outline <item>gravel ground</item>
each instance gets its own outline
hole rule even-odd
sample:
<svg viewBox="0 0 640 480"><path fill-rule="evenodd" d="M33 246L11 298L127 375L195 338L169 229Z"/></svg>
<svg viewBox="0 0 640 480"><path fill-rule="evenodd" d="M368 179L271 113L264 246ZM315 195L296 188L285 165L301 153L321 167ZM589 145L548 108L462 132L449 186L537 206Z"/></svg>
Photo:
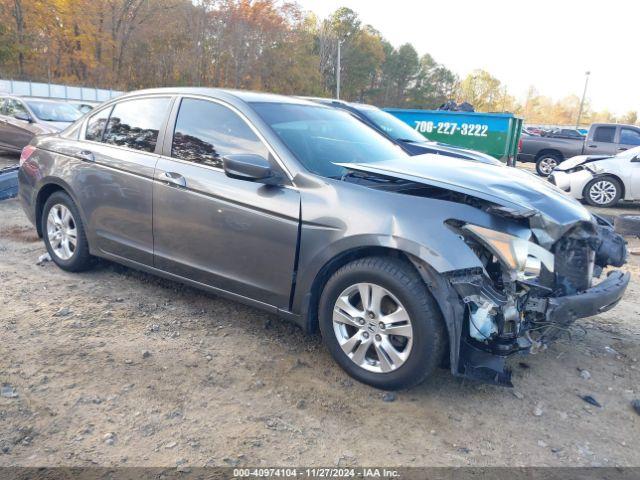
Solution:
<svg viewBox="0 0 640 480"><path fill-rule="evenodd" d="M513 359L515 389L506 389L456 379L443 369L424 385L390 395L354 382L334 364L317 336L308 336L292 325L257 310L107 262L84 274L65 273L50 262L35 264L45 248L15 200L0 202L0 438L0 466L147 466L264 465L515 466L640 466L638 443L640 419L630 403L640 397L640 256L632 256L627 268L634 278L623 301L612 311L580 322L568 337L541 354ZM591 394L603 407L598 409L580 398ZM629 239L632 249L640 249L638 239Z"/></svg>

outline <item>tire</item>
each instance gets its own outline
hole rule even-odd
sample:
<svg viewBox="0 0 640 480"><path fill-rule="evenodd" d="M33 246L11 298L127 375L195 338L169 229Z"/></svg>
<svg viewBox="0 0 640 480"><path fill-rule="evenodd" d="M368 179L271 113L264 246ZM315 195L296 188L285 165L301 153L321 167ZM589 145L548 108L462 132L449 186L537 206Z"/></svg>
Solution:
<svg viewBox="0 0 640 480"><path fill-rule="evenodd" d="M551 153L546 153L540 155L536 160L536 171L539 176L546 177L550 175L553 168L562 162L562 158L559 155Z"/></svg>
<svg viewBox="0 0 640 480"><path fill-rule="evenodd" d="M356 380L380 389L393 390L414 386L426 379L441 363L447 342L444 324L440 310L422 279L407 261L389 257L367 257L347 264L334 273L324 287L319 304L319 323L324 343L337 363ZM373 300L369 313L363 308L361 290L370 298L381 297L382 313L376 306L377 302ZM334 323L334 310L337 303L348 308L335 316L342 321ZM403 325L396 320L408 320ZM345 315L347 309L353 315ZM392 328L397 334L389 334ZM383 290L389 295L380 295ZM380 327L385 321L388 326Z"/></svg>
<svg viewBox="0 0 640 480"><path fill-rule="evenodd" d="M45 202L41 221L44 243L53 262L65 271L76 272L87 270L93 266L93 258L90 254L82 220L77 207L68 194L62 191L56 191ZM65 237L68 241L68 247L64 248ZM56 242L56 238L62 237L62 241ZM73 241L73 234L75 230L75 245ZM62 231L58 234L52 232ZM70 214L70 220L66 213ZM53 220L50 216L58 220Z"/></svg>
<svg viewBox="0 0 640 480"><path fill-rule="evenodd" d="M616 178L607 176L593 178L585 187L583 191L583 198L589 205L597 207L611 207L618 203L621 197L622 191L622 187L620 183Z"/></svg>

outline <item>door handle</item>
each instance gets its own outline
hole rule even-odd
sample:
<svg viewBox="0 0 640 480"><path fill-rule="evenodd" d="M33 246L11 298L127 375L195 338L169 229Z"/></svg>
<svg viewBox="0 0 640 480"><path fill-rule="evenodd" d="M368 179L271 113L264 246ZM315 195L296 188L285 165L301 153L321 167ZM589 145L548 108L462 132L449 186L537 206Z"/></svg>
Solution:
<svg viewBox="0 0 640 480"><path fill-rule="evenodd" d="M597 148L597 145L595 145L591 144L593 145L588 145L589 148Z"/></svg>
<svg viewBox="0 0 640 480"><path fill-rule="evenodd" d="M174 172L163 172L161 176L164 181L169 184L180 187L186 187L186 181L185 177L178 173Z"/></svg>
<svg viewBox="0 0 640 480"><path fill-rule="evenodd" d="M87 161L94 162L95 160L94 154L91 151L87 150L82 150L76 153L77 158Z"/></svg>
<svg viewBox="0 0 640 480"><path fill-rule="evenodd" d="M620 147L616 150L621 151L625 151L628 149L624 147Z"/></svg>

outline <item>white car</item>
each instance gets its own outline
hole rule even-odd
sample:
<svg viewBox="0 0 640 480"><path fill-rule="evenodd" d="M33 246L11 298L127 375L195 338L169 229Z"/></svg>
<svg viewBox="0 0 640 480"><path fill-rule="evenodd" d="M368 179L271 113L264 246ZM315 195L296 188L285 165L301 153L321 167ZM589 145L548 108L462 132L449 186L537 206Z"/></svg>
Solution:
<svg viewBox="0 0 640 480"><path fill-rule="evenodd" d="M627 200L640 200L640 146L622 152L614 156L606 156L584 155L572 157L558 165L547 179L576 199L583 200L592 206L609 207L614 206L620 199Z"/></svg>

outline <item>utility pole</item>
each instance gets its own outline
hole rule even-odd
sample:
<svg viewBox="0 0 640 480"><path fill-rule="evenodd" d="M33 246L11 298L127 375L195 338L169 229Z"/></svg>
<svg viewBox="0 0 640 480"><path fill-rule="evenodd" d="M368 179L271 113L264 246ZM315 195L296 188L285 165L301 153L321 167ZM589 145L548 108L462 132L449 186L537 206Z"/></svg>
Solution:
<svg viewBox="0 0 640 480"><path fill-rule="evenodd" d="M583 110L584 103L586 95L590 71L586 71L585 74L585 83L582 97L576 124L576 129L580 128L579 127L580 122Z"/></svg>
<svg viewBox="0 0 640 480"><path fill-rule="evenodd" d="M336 99L340 99L340 91L341 57L341 41L342 40L338 39L337 52L337 56L336 79Z"/></svg>

